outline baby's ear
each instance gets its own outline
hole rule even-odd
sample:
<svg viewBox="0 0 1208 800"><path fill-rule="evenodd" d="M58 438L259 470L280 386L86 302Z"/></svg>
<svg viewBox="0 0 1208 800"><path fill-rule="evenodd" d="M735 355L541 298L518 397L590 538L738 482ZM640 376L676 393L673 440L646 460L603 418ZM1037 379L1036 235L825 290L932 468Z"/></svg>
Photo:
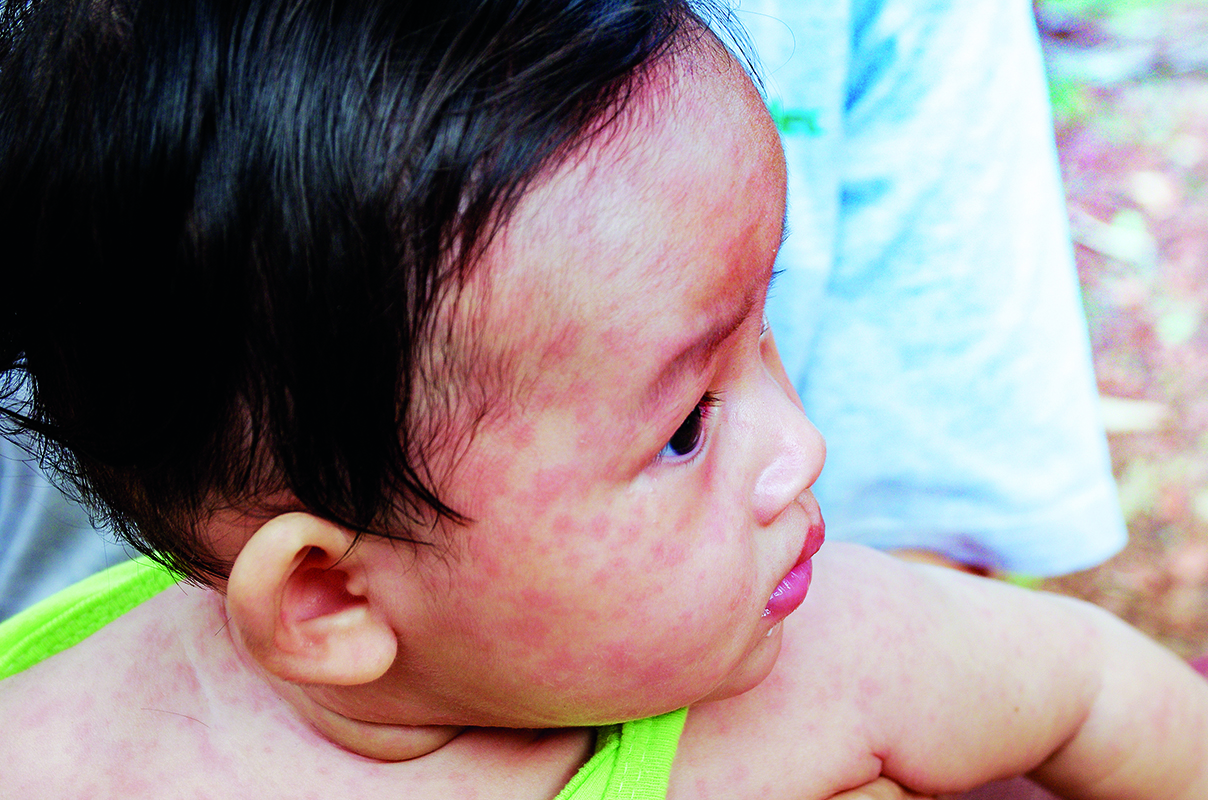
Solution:
<svg viewBox="0 0 1208 800"><path fill-rule="evenodd" d="M354 537L339 526L307 513L280 514L259 528L239 553L230 574L227 589L227 605L230 622L253 658L272 675L294 683L354 685L370 682L385 673L397 655L398 640L392 628L371 604L367 571L355 553L348 553Z"/></svg>

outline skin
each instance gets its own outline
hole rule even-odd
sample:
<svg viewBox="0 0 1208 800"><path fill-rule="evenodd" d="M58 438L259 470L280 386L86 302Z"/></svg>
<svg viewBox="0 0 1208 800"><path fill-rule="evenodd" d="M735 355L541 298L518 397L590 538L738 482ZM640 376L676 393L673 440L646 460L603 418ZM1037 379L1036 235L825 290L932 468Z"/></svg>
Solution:
<svg viewBox="0 0 1208 800"><path fill-rule="evenodd" d="M443 465L447 497L474 521L438 532L443 546L405 550L371 539L347 554L350 534L302 512L226 523L214 537L242 545L225 592L182 588L157 596L69 651L0 684L0 716L22 736L0 737L0 773L15 797L298 797L317 796L471 798L552 798L592 751L591 725L691 706L672 773L669 798L821 800L863 786L850 800L962 791L995 778L1027 772L1074 797L1191 800L1208 796L1208 685L1178 661L1101 611L940 569L914 566L856 547L830 544L811 561L817 574L798 610L770 599L821 543L821 518L808 490L823 464L822 441L802 413L760 319L783 213L784 168L774 129L742 69L705 44L663 68L613 132L534 186L488 255L464 309L494 362L514 376L507 399ZM718 397L706 414L696 409L710 391Z"/></svg>

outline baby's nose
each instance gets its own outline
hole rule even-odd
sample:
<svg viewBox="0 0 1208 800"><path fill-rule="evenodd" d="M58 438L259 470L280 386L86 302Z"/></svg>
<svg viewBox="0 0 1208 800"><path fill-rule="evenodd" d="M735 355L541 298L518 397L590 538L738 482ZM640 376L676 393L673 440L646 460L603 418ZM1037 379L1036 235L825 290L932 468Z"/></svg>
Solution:
<svg viewBox="0 0 1208 800"><path fill-rule="evenodd" d="M823 438L801 410L789 397L781 394L783 399L779 402L769 426L769 459L756 480L754 490L754 506L756 519L760 525L770 524L792 503L814 483L820 473L825 457L825 444Z"/></svg>

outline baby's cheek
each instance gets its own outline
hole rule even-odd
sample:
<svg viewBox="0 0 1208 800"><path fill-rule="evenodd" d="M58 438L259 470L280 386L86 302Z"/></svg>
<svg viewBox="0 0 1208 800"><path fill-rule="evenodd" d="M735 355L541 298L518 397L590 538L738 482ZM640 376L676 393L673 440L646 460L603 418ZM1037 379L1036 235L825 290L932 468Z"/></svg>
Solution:
<svg viewBox="0 0 1208 800"><path fill-rule="evenodd" d="M530 588L520 591L519 596L521 613L504 617L500 630L505 640L518 644L523 651L538 652L548 647L551 633L551 620L556 618L558 604L554 596L539 589Z"/></svg>
<svg viewBox="0 0 1208 800"><path fill-rule="evenodd" d="M657 542L650 552L651 561L654 566L664 569L677 569L688 559L690 552L688 547L685 543L675 540Z"/></svg>
<svg viewBox="0 0 1208 800"><path fill-rule="evenodd" d="M576 464L559 464L535 470L525 487L515 492L509 501L513 509L534 518L540 518L558 515L565 516L565 506L571 505L565 501L582 495L589 486Z"/></svg>
<svg viewBox="0 0 1208 800"><path fill-rule="evenodd" d="M672 503L661 495L630 497L607 517L611 521L608 533L600 540L611 555L592 583L599 586L611 585L614 596L623 601L629 620L636 629L656 630L686 626L710 626L708 617L718 605L729 608L736 602L730 595L742 593L739 587L746 582L746 561L735 562L736 547L724 521L713 520L698 507Z"/></svg>

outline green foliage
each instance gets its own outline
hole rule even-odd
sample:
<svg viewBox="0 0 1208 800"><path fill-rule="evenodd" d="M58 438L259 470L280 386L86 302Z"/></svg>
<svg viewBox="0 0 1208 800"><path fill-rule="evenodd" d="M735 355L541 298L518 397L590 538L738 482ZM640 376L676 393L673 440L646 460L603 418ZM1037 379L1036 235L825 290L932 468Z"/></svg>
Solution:
<svg viewBox="0 0 1208 800"><path fill-rule="evenodd" d="M1008 573L1002 576L1006 582L1019 587L1027 589L1034 590L1042 588L1044 582L1043 578L1017 573Z"/></svg>
<svg viewBox="0 0 1208 800"><path fill-rule="evenodd" d="M1079 80L1066 77L1052 76L1049 85L1049 92L1054 121L1060 127L1070 127L1081 124L1091 117L1094 111L1094 103L1089 89Z"/></svg>

